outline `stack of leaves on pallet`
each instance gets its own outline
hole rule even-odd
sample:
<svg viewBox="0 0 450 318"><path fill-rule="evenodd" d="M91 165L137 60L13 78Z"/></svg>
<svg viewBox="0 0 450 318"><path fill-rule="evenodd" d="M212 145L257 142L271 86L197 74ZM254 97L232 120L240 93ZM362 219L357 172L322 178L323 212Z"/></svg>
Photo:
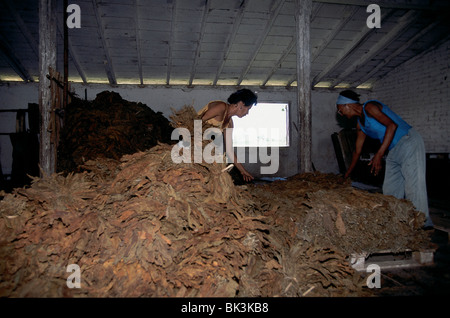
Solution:
<svg viewBox="0 0 450 318"><path fill-rule="evenodd" d="M368 218L366 223L348 225L343 205L351 202L338 202L335 210L322 203L326 193L348 188L325 175L301 175L284 183L255 187L234 185L223 163L175 163L171 158L174 145L160 144L150 149L123 156L120 160L100 158L84 162L82 173L56 174L35 180L30 187L17 189L0 202L0 297L179 297L330 296L361 296L370 294L363 278L352 269L340 242L332 242L333 237L348 235L359 225L361 231L382 221ZM80 266L81 288L68 288L67 281L70 274L66 270L71 263ZM180 127L179 119L190 121L196 118L195 110L185 108L173 117L174 127ZM331 222L326 229L331 239L327 242L322 236L326 218ZM381 198L366 195L366 205L374 204ZM314 212L320 217L305 217ZM317 227L302 231L303 226ZM345 233L340 223L338 214L344 225ZM415 225L409 224L412 232Z"/></svg>
<svg viewBox="0 0 450 318"><path fill-rule="evenodd" d="M312 242L321 246L333 246L347 255L354 253L363 253L370 254L382 251L390 251L394 253L403 252L407 250L418 250L433 248L428 235L422 228L425 221L425 215L415 209L410 201L399 199L379 193L372 193L351 187L350 180L337 175L318 173L306 173L294 176L283 182L277 181L270 184L251 186L250 191L263 202L277 206L277 218L291 219L298 239L303 241Z"/></svg>
<svg viewBox="0 0 450 318"><path fill-rule="evenodd" d="M156 145L160 142L169 144L173 128L167 118L163 116L161 112L156 112L144 104L125 100L116 92L104 91L96 95L95 101L88 101L73 97L72 101L64 111L64 122L58 152L58 171L66 173L76 171L86 161L98 158L109 158L118 160L124 155L146 150Z"/></svg>

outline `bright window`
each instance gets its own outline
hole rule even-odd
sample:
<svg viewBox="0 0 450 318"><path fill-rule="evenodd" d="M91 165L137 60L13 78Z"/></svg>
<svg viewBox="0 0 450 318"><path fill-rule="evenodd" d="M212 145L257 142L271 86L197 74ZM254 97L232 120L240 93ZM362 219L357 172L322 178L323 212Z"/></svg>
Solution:
<svg viewBox="0 0 450 318"><path fill-rule="evenodd" d="M252 107L248 115L242 118L233 117L234 128L233 131L233 147L284 147L289 146L289 116L288 112L289 108L287 103L257 103L257 105Z"/></svg>

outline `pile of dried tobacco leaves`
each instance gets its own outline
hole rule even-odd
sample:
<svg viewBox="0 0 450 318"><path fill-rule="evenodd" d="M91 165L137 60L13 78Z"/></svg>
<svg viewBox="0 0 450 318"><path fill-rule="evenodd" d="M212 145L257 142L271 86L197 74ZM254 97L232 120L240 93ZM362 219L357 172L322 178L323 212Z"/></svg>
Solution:
<svg viewBox="0 0 450 318"><path fill-rule="evenodd" d="M79 166L89 160L93 160L99 157L119 160L124 155L146 150L156 146L159 142L166 143L171 143L171 133L173 129L168 119L159 112L154 111L146 105L141 103L128 101L122 98L117 92L103 91L97 95L93 102L74 98L64 111L64 123L61 133L58 151L58 171L67 173L77 171Z"/></svg>
<svg viewBox="0 0 450 318"><path fill-rule="evenodd" d="M174 145L160 144L148 150L124 156L119 160L101 158L84 162L82 173L58 174L35 180L30 187L17 189L0 200L0 297L188 297L359 296L370 295L364 279L349 266L348 253L362 250L414 248L427 242L419 227L423 219L408 202L352 189L348 183L336 176L321 174L298 175L288 180L265 185L235 186L224 164L188 163L175 164L170 158ZM81 272L81 288L68 288L66 282L71 273L66 271L69 264L79 265ZM180 127L180 120L195 119L195 112L184 109L172 118L175 127Z"/></svg>

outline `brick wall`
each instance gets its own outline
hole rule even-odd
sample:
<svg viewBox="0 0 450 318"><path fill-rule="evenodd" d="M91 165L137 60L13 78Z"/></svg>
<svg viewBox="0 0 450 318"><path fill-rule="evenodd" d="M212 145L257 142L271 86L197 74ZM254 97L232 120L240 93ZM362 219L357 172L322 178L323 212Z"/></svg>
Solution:
<svg viewBox="0 0 450 318"><path fill-rule="evenodd" d="M450 152L450 40L435 49L418 58L407 62L393 70L375 84L371 97L379 100L385 103L418 131L420 132L424 140L427 152Z"/></svg>

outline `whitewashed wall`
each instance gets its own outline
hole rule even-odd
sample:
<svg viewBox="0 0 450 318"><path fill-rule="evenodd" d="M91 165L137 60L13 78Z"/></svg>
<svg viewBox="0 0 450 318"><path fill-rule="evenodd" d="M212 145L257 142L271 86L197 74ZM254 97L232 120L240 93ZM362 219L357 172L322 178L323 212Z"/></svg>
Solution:
<svg viewBox="0 0 450 318"><path fill-rule="evenodd" d="M450 40L438 47L438 48L395 69L381 80L377 82L373 90L372 97L378 99L388 105L419 132L424 139L426 151L430 153L443 152L450 153Z"/></svg>
<svg viewBox="0 0 450 318"><path fill-rule="evenodd" d="M172 113L171 108L178 109L187 104L191 104L198 110L212 100L226 100L230 94L236 91L234 87L211 88L207 87L184 88L176 87L140 87L129 85L114 87L99 84L85 85L74 83L71 88L82 99L94 100L97 94L105 90L117 92L125 99L129 101L141 102L147 105L155 111L160 111L167 117ZM312 92L313 144L312 158L315 168L319 171L337 173L338 169L330 134L340 129L337 125L335 119L335 103L337 92ZM290 103L291 141L291 147L280 149L280 168L276 176L287 177L297 173L297 151L298 137L296 127L291 123L297 123L296 90L280 88L263 89L256 87L249 87L257 92L259 102L286 102ZM27 108L28 103L38 103L38 84L29 84L13 83L0 85L0 109L21 108ZM12 147L8 137L3 135L0 139L0 151L3 173L7 174L11 172L12 157L11 159ZM1 132L15 132L15 113L0 113L0 122ZM260 169L260 164L246 164L247 168L258 177Z"/></svg>

